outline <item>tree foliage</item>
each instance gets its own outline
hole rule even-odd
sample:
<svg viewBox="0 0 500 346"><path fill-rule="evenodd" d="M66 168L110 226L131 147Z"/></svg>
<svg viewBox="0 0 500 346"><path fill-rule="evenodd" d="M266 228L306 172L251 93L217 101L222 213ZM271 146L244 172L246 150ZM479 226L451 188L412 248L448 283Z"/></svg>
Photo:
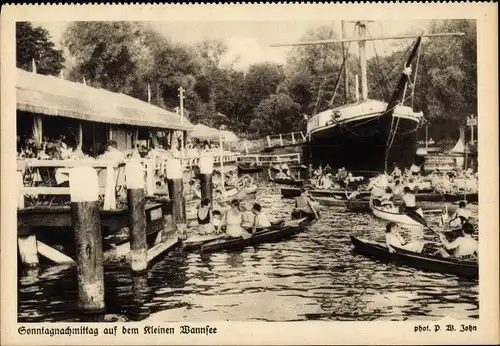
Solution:
<svg viewBox="0 0 500 346"><path fill-rule="evenodd" d="M31 23L25 22L16 22L16 66L27 71L32 71L32 62L35 61L36 69L36 73L51 75L58 75L63 67L64 59L62 51L55 49L54 43L50 40L50 36L47 30L40 27L33 27Z"/></svg>

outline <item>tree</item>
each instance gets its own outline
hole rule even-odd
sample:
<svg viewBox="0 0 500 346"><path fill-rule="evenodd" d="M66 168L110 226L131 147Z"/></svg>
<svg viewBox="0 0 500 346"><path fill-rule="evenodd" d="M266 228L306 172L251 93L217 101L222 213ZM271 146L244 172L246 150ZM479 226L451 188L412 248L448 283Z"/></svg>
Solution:
<svg viewBox="0 0 500 346"><path fill-rule="evenodd" d="M261 101L255 111L255 116L250 125L250 130L258 135L264 135L282 132L290 132L297 128L297 123L300 118L300 105L293 101L293 99L288 95L283 93L271 95L267 98Z"/></svg>
<svg viewBox="0 0 500 346"><path fill-rule="evenodd" d="M152 103L172 109L178 105L178 87L183 86L186 91L186 107L193 109L197 106L193 102L198 100L193 94L193 89L196 82L196 76L199 72L199 68L195 59L196 55L194 49L178 44L172 43L162 36L140 23L128 22L76 22L69 25L63 36L63 41L72 57L73 64L70 74L70 78L76 81L80 81L85 77L92 85L116 92L120 92L147 101L147 85L150 84L153 96Z"/></svg>
<svg viewBox="0 0 500 346"><path fill-rule="evenodd" d="M50 40L50 36L47 30L40 27L33 27L31 23L27 22L16 22L16 66L27 71L32 71L32 62L34 59L36 66L36 72L41 74L54 75L58 75L64 66L64 58L61 50L55 49L54 43Z"/></svg>
<svg viewBox="0 0 500 346"><path fill-rule="evenodd" d="M342 53L342 48L341 44L332 43L330 44L321 44L298 46L293 48L288 57L286 69L288 88L293 99L301 105L301 112L313 114L331 107L330 102L335 95L333 106L347 102L350 100L345 100L341 92L341 82L345 83L341 68L344 59ZM302 37L301 41L307 41L331 39L335 39L339 37L332 27L324 26L320 26L309 31ZM355 71L358 65L357 61L352 54L352 48L347 54L347 63L349 64L351 72ZM339 85L335 94L335 92L337 81Z"/></svg>

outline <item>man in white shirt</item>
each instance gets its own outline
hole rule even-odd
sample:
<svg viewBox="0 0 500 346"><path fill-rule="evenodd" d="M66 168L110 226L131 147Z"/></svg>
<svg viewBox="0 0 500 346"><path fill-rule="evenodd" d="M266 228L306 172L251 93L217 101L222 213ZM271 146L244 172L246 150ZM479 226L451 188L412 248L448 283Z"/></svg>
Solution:
<svg viewBox="0 0 500 346"><path fill-rule="evenodd" d="M455 239L454 241L450 242L446 239L444 235L440 234L440 239L444 247L435 253L440 255L446 258L452 257L460 259L467 258L477 258L478 254L478 241L471 237L474 232L474 228L469 222L465 222L462 226L462 235ZM451 255L448 251L453 251Z"/></svg>
<svg viewBox="0 0 500 346"><path fill-rule="evenodd" d="M461 226L461 225L469 220L471 215L470 216L470 211L466 209L466 202L464 201L460 201L459 203L459 207L455 213L454 213L449 222L450 226L452 227L456 227Z"/></svg>

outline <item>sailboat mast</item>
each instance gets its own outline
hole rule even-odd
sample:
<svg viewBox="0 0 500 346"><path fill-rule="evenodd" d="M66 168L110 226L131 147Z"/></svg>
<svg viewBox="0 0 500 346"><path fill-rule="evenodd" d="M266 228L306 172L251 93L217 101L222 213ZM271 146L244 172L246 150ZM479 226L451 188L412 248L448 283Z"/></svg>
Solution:
<svg viewBox="0 0 500 346"><path fill-rule="evenodd" d="M359 42L360 67L361 69L361 96L363 101L368 99L368 92L367 73L366 50L366 41L362 39L366 38L366 27L365 22L361 21L357 23L358 29L359 38L361 39Z"/></svg>
<svg viewBox="0 0 500 346"><path fill-rule="evenodd" d="M347 51L346 44L348 43L343 43L342 46L342 51L344 62L344 97L345 103L348 103L350 99L349 98L349 72ZM342 26L342 39L347 38L346 27L346 23L343 19L341 22Z"/></svg>

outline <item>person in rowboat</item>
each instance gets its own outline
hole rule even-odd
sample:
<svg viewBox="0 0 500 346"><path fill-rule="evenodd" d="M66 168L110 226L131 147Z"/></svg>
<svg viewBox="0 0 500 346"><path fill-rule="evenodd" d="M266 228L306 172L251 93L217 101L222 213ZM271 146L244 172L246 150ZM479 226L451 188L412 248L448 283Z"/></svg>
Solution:
<svg viewBox="0 0 500 346"><path fill-rule="evenodd" d="M401 183L400 179L396 179L394 183L394 185L392 189L394 197L395 196L401 197L403 194L403 188L404 188L402 184Z"/></svg>
<svg viewBox="0 0 500 346"><path fill-rule="evenodd" d="M459 203L459 207L455 213L452 216L449 221L450 228L451 227L457 227L464 224L466 222L468 222L471 216L469 210L466 209L466 202L464 201L460 201Z"/></svg>
<svg viewBox="0 0 500 346"><path fill-rule="evenodd" d="M469 222L465 222L462 226L462 234L450 243L442 233L439 237L444 247L433 254L435 255L439 255L445 258L454 257L452 258L462 259L477 258L478 254L478 241L471 237L474 232L474 227ZM449 251L453 250L452 254L450 255Z"/></svg>
<svg viewBox="0 0 500 346"><path fill-rule="evenodd" d="M403 212L405 213L414 212L417 210L416 203L416 197L412 190L407 186L405 186L403 190L403 194L402 198L403 202Z"/></svg>
<svg viewBox="0 0 500 346"><path fill-rule="evenodd" d="M242 227L243 217L242 219L242 214L239 208L240 202L234 198L231 202L231 206L229 210L227 210L223 217L219 226L216 233L219 234L221 233L222 223L223 225L225 222L226 228L225 232L227 237L232 238L237 238L242 237L247 238L249 234Z"/></svg>
<svg viewBox="0 0 500 346"><path fill-rule="evenodd" d="M307 216L318 214L313 209L312 202L313 204L313 199L309 195L305 188L301 188L301 194L300 196L295 198L295 208L292 214L293 217L298 218L309 217Z"/></svg>
<svg viewBox="0 0 500 346"><path fill-rule="evenodd" d="M397 179L401 178L402 174L401 170L397 167L399 166L394 166L394 169L391 175L391 176L395 178L393 179Z"/></svg>
<svg viewBox="0 0 500 346"><path fill-rule="evenodd" d="M386 226L386 232L385 237L386 245L390 253L394 253L396 251L395 248L403 249L409 251L420 253L422 252L425 243L420 238L413 240L415 241L407 242L405 241L398 231L399 227L395 222L389 222Z"/></svg>
<svg viewBox="0 0 500 346"><path fill-rule="evenodd" d="M252 211L254 216L252 231L253 234L256 230L259 230L271 227L271 224L269 220L263 211L261 206L258 202L253 205Z"/></svg>
<svg viewBox="0 0 500 346"><path fill-rule="evenodd" d="M214 227L212 223L213 216L212 215L212 207L210 199L206 198L201 201L201 202L197 212L197 219L199 227L199 234L206 234L214 232Z"/></svg>
<svg viewBox="0 0 500 346"><path fill-rule="evenodd" d="M253 212L248 210L246 206L242 203L240 203L239 208L240 211L242 215L242 227L246 229L251 228L253 227L254 223L254 216Z"/></svg>
<svg viewBox="0 0 500 346"><path fill-rule="evenodd" d="M381 206L385 208L391 208L391 210L394 206L394 204L392 200L393 196L393 192L391 188L390 186L386 187L385 192L383 196L379 198L380 203L380 207Z"/></svg>

